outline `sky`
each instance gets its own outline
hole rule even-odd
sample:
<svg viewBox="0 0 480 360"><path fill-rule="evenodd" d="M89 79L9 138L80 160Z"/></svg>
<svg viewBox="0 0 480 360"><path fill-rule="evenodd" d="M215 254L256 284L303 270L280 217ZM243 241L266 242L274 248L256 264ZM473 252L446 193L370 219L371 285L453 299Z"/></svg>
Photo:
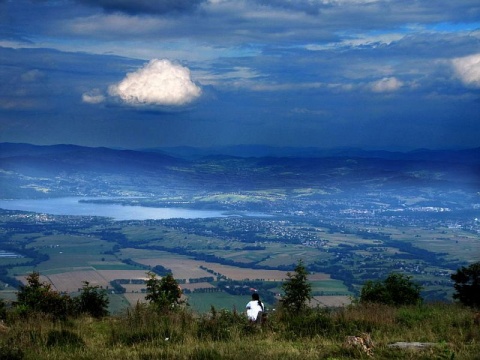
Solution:
<svg viewBox="0 0 480 360"><path fill-rule="evenodd" d="M66 144L128 148L145 148L183 146L203 147L238 145L256 145L330 148L343 147L394 150L471 148L480 146L480 2L475 0L77 0L0 0L0 142L19 142L43 145Z"/></svg>

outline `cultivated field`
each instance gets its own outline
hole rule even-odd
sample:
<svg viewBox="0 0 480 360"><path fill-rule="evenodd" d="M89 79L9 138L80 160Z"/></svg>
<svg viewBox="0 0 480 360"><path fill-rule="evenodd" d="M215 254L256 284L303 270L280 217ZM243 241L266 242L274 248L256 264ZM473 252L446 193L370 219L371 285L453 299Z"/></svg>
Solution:
<svg viewBox="0 0 480 360"><path fill-rule="evenodd" d="M200 267L211 270L232 280L241 280L250 279L248 280L262 279L266 281L284 281L287 277L287 272L276 270L250 269L195 260L189 257L162 251L150 251L138 249L121 249L122 257L130 257L136 262L149 266L161 265L166 268L171 269L175 278L180 279L185 279L215 276ZM326 274L319 273L311 275L311 281L320 280L325 280L331 278Z"/></svg>
<svg viewBox="0 0 480 360"><path fill-rule="evenodd" d="M103 277L100 273L94 270L89 271L81 270L80 271L68 272L57 274L49 275L45 275L48 279L53 285L57 291L64 292L75 292L83 286L83 281L87 281L93 286L99 286L105 288L109 286L109 281Z"/></svg>
<svg viewBox="0 0 480 360"><path fill-rule="evenodd" d="M338 307L348 305L351 303L351 298L348 296L313 296L310 302L310 306L314 307L318 306L323 307Z"/></svg>
<svg viewBox="0 0 480 360"><path fill-rule="evenodd" d="M384 277L388 272L400 271L427 285L426 290L450 300L453 290L449 283L449 273L456 262L477 260L480 256L479 235L460 228L454 224L411 226L400 226L381 224L369 225L351 220L341 227L325 226L323 222L301 217L289 220L230 218L226 219L184 220L132 222L112 222L104 220L51 218L41 223L34 219L26 222L24 232L14 232L23 226L11 221L24 221L21 216L11 218L5 215L0 233L12 247L9 251L26 249L24 258L0 258L0 265L8 265L8 275L24 281L26 274L36 271L42 275L42 281L50 282L56 290L63 292L77 292L85 281L109 290L114 307L127 303L133 305L138 301L144 301L145 284L122 284L128 292L124 295L112 294L110 281L121 279L146 279L148 270L158 265L170 270L175 278L187 281L181 286L187 290L215 288L216 283L197 279L225 277L230 280L245 282L256 280L276 282L275 288L264 287L275 294L282 293L281 283L288 278L287 271L254 269L263 266L290 268L300 260L319 272L309 275L316 304L334 306L349 302L350 289L360 289L365 280ZM227 302L229 307L236 302L235 296L222 293L195 292L189 295L194 308L208 308L208 300L219 306ZM11 298L10 288L0 281L3 298ZM226 263L252 264L252 268L219 264ZM337 275L335 280L322 271ZM414 251L403 244L412 245ZM210 263L200 259L212 259Z"/></svg>
<svg viewBox="0 0 480 360"><path fill-rule="evenodd" d="M40 282L51 283L54 289L60 292L77 292L83 285L83 281L88 281L93 286L100 286L104 288L108 287L109 281L93 269L88 270L82 269L71 269L68 271L51 274L40 274ZM25 276L19 276L16 278L26 284Z"/></svg>
<svg viewBox="0 0 480 360"><path fill-rule="evenodd" d="M144 270L101 270L97 272L103 277L109 281L112 281L118 279L141 279L145 280L147 278L146 273L148 273Z"/></svg>

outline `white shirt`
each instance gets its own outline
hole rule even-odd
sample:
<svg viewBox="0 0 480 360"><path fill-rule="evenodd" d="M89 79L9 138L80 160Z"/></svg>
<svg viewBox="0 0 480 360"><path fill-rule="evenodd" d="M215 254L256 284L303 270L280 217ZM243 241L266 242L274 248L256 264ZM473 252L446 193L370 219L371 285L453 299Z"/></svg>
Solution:
<svg viewBox="0 0 480 360"><path fill-rule="evenodd" d="M246 305L247 311L247 315L248 319L252 321L256 321L259 311L263 311L262 305L263 307L263 302L261 307L257 300L252 300Z"/></svg>

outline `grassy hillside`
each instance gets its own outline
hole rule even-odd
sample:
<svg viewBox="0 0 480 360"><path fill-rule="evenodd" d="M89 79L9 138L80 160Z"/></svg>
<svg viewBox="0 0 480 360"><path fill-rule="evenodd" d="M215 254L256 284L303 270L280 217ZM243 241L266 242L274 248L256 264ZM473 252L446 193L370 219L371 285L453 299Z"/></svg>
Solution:
<svg viewBox="0 0 480 360"><path fill-rule="evenodd" d="M480 326L474 323L475 314L473 310L451 304L429 304L416 307L404 307L396 308L378 305L358 305L332 310L314 310L296 318L289 318L279 312L269 314L268 321L263 325L250 325L243 314L222 310L200 315L183 310L160 314L145 305L140 305L120 316L109 317L99 320L85 317L55 323L40 315L27 318L19 318L10 313L4 327L0 325L0 359L103 359L243 359L347 359L370 358L360 348L344 346L346 337L369 332L374 344L373 359L477 359L480 352ZM388 346L397 342L419 342L430 343L423 349L401 349Z"/></svg>

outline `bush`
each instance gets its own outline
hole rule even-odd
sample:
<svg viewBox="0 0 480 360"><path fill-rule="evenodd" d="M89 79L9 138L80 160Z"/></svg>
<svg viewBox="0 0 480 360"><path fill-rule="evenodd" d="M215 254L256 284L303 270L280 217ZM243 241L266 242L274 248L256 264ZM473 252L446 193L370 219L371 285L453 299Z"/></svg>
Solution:
<svg viewBox="0 0 480 360"><path fill-rule="evenodd" d="M0 359L17 360L23 360L24 358L24 354L22 350L16 347L13 347L5 345L0 345Z"/></svg>
<svg viewBox="0 0 480 360"><path fill-rule="evenodd" d="M455 282L454 287L456 291L452 298L459 300L464 305L476 308L480 308L480 262L476 262L467 267L463 267L457 270L457 272L451 275L451 279Z"/></svg>
<svg viewBox="0 0 480 360"><path fill-rule="evenodd" d="M6 320L7 311L6 308L6 304L4 300L2 299L0 299L0 321L2 321Z"/></svg>
<svg viewBox="0 0 480 360"><path fill-rule="evenodd" d="M362 288L360 296L360 302L365 303L378 303L395 306L406 305L414 305L420 303L422 299L420 295L421 286L412 282L410 276L396 273L392 273L383 281L367 281Z"/></svg>
<svg viewBox="0 0 480 360"><path fill-rule="evenodd" d="M83 281L84 285L79 296L75 299L76 309L77 313L84 314L88 314L94 317L99 318L108 315L108 308L109 300L107 296L105 291L98 286L90 286L89 282Z"/></svg>
<svg viewBox="0 0 480 360"><path fill-rule="evenodd" d="M159 309L163 310L172 309L176 305L181 303L181 299L182 291L177 281L173 277L171 273L158 280L155 273L147 272L148 278L146 282L146 288L147 294L145 298L147 300L152 304L156 305Z"/></svg>
<svg viewBox="0 0 480 360"><path fill-rule="evenodd" d="M20 315L27 315L31 312L40 312L46 314L51 315L56 319L65 319L68 315L72 313L73 307L73 300L67 295L61 294L51 289L51 284L40 282L40 276L38 272L34 272L26 278L28 284L24 286L21 286L17 295L17 301L13 303L14 306Z"/></svg>

